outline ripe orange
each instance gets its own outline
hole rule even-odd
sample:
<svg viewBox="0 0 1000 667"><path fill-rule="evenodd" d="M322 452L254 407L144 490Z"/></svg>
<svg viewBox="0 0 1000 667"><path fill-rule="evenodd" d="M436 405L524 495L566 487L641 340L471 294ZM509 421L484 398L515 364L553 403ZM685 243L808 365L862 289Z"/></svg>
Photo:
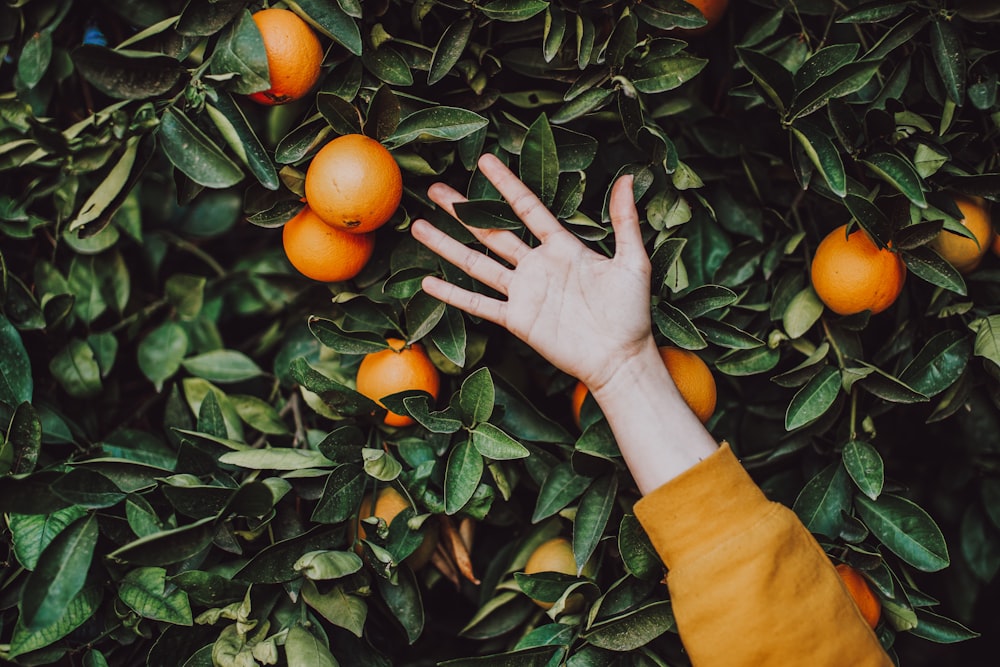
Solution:
<svg viewBox="0 0 1000 667"><path fill-rule="evenodd" d="M370 494L365 496L360 506L357 527L357 534L359 539L366 539L367 535L363 520L372 516L380 518L390 525L396 516L411 505L394 487L382 487L378 494L373 509ZM428 527L420 546L404 560L412 569L417 570L424 566L430 559L438 543L438 532L436 523L427 523Z"/></svg>
<svg viewBox="0 0 1000 667"><path fill-rule="evenodd" d="M323 282L333 282L347 280L356 276L370 259L374 248L374 234L351 234L325 224L307 205L303 210L284 225L282 239L286 255L293 266L305 276Z"/></svg>
<svg viewBox="0 0 1000 667"><path fill-rule="evenodd" d="M707 423L714 412L717 400L717 387L709 367L698 355L693 352L670 346L659 347L659 353L681 396L702 423ZM580 427L580 410L588 391L583 383L578 382L571 398L572 413L576 424Z"/></svg>
<svg viewBox="0 0 1000 667"><path fill-rule="evenodd" d="M944 230L931 242L934 249L960 272L966 274L976 269L993 241L993 231L985 200L975 197L956 196L955 202L963 216L962 224L974 234L976 241Z"/></svg>
<svg viewBox="0 0 1000 667"><path fill-rule="evenodd" d="M696 28L690 29L680 29L684 32L691 35L698 35L706 33L717 25L720 21L725 13L730 0L685 0L688 4L692 5L699 10L708 22L706 25Z"/></svg>
<svg viewBox="0 0 1000 667"><path fill-rule="evenodd" d="M571 398L571 409L575 424L579 429L581 426L581 411L583 403L588 393L588 389L583 383L578 381L573 391Z"/></svg>
<svg viewBox="0 0 1000 667"><path fill-rule="evenodd" d="M714 412L717 398L717 390L713 375L705 362L696 353L670 346L659 348L660 355L682 397L702 423L707 423Z"/></svg>
<svg viewBox="0 0 1000 667"><path fill-rule="evenodd" d="M817 294L826 306L840 315L852 315L869 309L873 315L882 312L895 302L901 292L905 279L905 266L897 254L888 249L879 249L864 231L859 228L846 237L846 225L842 225L828 234L817 247L811 267L812 284Z"/></svg>
<svg viewBox="0 0 1000 667"><path fill-rule="evenodd" d="M398 165L389 151L377 141L361 134L351 134L339 137L329 142L316 154L307 170L305 181L305 192L308 203L326 223L353 233L363 233L374 231L390 219L400 204L402 193L402 176Z"/></svg>
<svg viewBox="0 0 1000 667"><path fill-rule="evenodd" d="M421 344L414 343L407 347L404 340L390 338L387 342L391 348L367 354L363 359L358 369L356 383L357 391L382 405L380 399L389 395L410 390L424 391L437 398L440 382L439 374ZM405 426L415 422L412 418L389 411L384 420L388 426Z"/></svg>
<svg viewBox="0 0 1000 667"><path fill-rule="evenodd" d="M252 17L263 39L268 65L271 87L267 90L251 94L249 98L264 105L277 105L296 100L304 96L318 81L324 55L322 45L312 28L294 12L284 9L266 9L254 13Z"/></svg>
<svg viewBox="0 0 1000 667"><path fill-rule="evenodd" d="M881 613L881 604L862 575L847 564L837 564L836 569L844 584L867 623L874 629L878 623Z"/></svg>
<svg viewBox="0 0 1000 667"><path fill-rule="evenodd" d="M529 557L524 569L525 574L533 574L541 572L554 572L577 576L577 568L571 543L563 537L557 537L549 540L536 547ZM593 576L595 563L592 559L586 563L583 569L583 576L589 577ZM566 610L571 613L582 603L582 597L578 600L567 600ZM532 599L536 605L544 609L550 609L554 603Z"/></svg>

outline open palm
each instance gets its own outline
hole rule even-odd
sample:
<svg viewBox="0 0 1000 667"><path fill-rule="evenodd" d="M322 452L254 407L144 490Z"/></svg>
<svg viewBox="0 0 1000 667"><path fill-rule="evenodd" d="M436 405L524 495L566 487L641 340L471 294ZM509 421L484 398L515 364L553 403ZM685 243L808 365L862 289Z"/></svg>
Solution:
<svg viewBox="0 0 1000 667"><path fill-rule="evenodd" d="M435 277L424 278L424 291L442 301L507 328L557 367L583 381L591 390L601 387L627 358L635 353L651 336L649 310L650 264L641 240L630 175L619 179L612 190L610 209L616 241L616 255L611 259L592 251L562 226L530 190L493 155L484 155L479 162L480 171L494 184L539 243L533 248L511 231L468 228L483 244L507 265L461 243L422 220L414 222L412 231L415 238L474 278L507 296L506 301L463 289ZM456 218L454 204L466 200L458 192L440 182L429 189L429 197Z"/></svg>

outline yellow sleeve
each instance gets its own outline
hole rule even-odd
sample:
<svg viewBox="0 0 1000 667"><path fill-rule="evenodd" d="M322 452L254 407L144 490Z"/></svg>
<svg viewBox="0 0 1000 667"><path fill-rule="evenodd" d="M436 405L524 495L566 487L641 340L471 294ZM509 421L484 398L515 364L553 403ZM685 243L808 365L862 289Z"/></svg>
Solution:
<svg viewBox="0 0 1000 667"><path fill-rule="evenodd" d="M824 551L791 510L768 500L742 467L725 442L715 454L640 500L634 510L668 569L667 582L680 637L695 667L787 667L798 664L813 667L889 667L893 664L854 603Z"/></svg>

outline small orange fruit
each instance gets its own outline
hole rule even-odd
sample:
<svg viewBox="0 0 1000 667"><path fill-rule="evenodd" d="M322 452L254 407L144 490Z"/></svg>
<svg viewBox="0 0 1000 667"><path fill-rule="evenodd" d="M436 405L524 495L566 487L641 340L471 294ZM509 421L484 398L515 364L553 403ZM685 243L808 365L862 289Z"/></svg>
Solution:
<svg viewBox="0 0 1000 667"><path fill-rule="evenodd" d="M682 397L702 423L707 423L714 412L717 399L717 390L713 375L705 362L696 353L670 346L659 348L660 355Z"/></svg>
<svg viewBox="0 0 1000 667"><path fill-rule="evenodd" d="M960 221L975 237L976 241L944 230L932 241L932 247L961 273L966 274L976 269L993 241L993 231L985 200L975 197L956 196L955 202L964 217Z"/></svg>
<svg viewBox="0 0 1000 667"><path fill-rule="evenodd" d="M424 391L437 398L440 382L439 374L420 342L407 346L404 340L391 338L387 340L390 348L367 354L363 359L358 369L356 383L358 392L381 404L380 398L404 391L415 390ZM412 418L389 411L384 420L388 426L405 426L415 422Z"/></svg>
<svg viewBox="0 0 1000 667"><path fill-rule="evenodd" d="M380 518L390 525L397 515L411 505L395 488L387 486L382 488L378 493L373 509L370 494L365 496L360 506L357 525L357 535L359 539L367 539L364 520L372 516ZM420 545L403 561L416 571L426 565L436 548L439 537L436 523L428 522L426 531Z"/></svg>
<svg viewBox="0 0 1000 667"><path fill-rule="evenodd" d="M879 600L874 594L865 578L856 570L847 564L837 564L836 570L865 620L873 629L877 626L881 613L881 604Z"/></svg>
<svg viewBox="0 0 1000 667"><path fill-rule="evenodd" d="M708 365L694 352L670 346L659 347L659 353L681 396L694 413L703 424L708 422L714 412L717 400L717 387ZM580 427L580 411L588 390L582 382L578 382L571 398L572 413L577 426Z"/></svg>
<svg viewBox="0 0 1000 667"><path fill-rule="evenodd" d="M374 248L374 234L351 234L325 224L307 205L303 210L284 225L282 239L286 255L294 267L304 275L317 281L332 282L347 280L356 276L370 259Z"/></svg>
<svg viewBox="0 0 1000 667"><path fill-rule="evenodd" d="M529 575L541 572L554 572L576 576L577 568L571 543L563 537L555 537L541 544L531 553L524 567L524 573ZM585 564L582 575L590 578L594 573L595 565L594 561L590 560ZM567 600L566 611L571 613L577 609L582 602L582 598L575 600ZM536 605L544 609L550 609L554 603L532 599Z"/></svg>
<svg viewBox="0 0 1000 667"><path fill-rule="evenodd" d="M863 230L857 229L847 236L845 224L830 232L816 249L811 268L812 284L817 294L826 306L840 315L850 315L869 310L874 314L882 312L895 302L901 292L905 279L905 266L897 254L888 249L879 249Z"/></svg>
<svg viewBox="0 0 1000 667"><path fill-rule="evenodd" d="M588 389L583 383L578 381L573 391L571 398L571 409L575 424L579 429L581 426L581 412L583 403L588 393Z"/></svg>
<svg viewBox="0 0 1000 667"><path fill-rule="evenodd" d="M373 231L387 222L398 208L402 195L402 176L398 165L390 152L376 140L360 134L351 134L339 137L326 144L314 157L307 170L305 180L306 199L320 217L328 224L353 233L364 233Z"/></svg>
<svg viewBox="0 0 1000 667"><path fill-rule="evenodd" d="M324 54L321 43L312 28L294 12L284 9L266 9L254 13L252 17L262 37L267 58L271 88L267 90L251 94L249 98L264 105L278 105L300 99L315 85L319 78Z"/></svg>

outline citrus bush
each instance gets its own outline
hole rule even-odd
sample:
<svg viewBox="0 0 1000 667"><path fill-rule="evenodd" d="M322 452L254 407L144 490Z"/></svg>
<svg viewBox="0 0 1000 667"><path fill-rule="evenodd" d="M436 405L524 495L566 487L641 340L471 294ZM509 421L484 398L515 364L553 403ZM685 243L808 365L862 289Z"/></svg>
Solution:
<svg viewBox="0 0 1000 667"><path fill-rule="evenodd" d="M991 664L1000 630L996 579L1000 555L1000 269L988 208L1000 197L999 11L991 0L741 0L699 9L680 0L299 0L265 5L238 0L21 0L0 5L0 377L2 553L0 659L19 665L685 665L659 561L630 509L639 496L604 419L583 390L503 331L437 302L419 289L426 274L475 287L409 237L410 221L424 216L471 244L475 240L426 197L427 186L441 180L469 196L456 210L471 227L524 228L474 165L484 151L505 160L574 233L600 252L614 252L606 204L615 177L631 173L654 272L650 306L658 344L689 351L707 364L717 389L707 427L731 446L770 498L792 507L836 564L847 566L880 641L901 665ZM420 367L411 383L385 368L366 393L357 374L365 358L418 354ZM575 572L525 572L530 554L556 537L571 548ZM817 267L824 238L867 249L840 275L841 255ZM300 37L273 44L263 10L285 10ZM323 157L342 137L362 147L348 163ZM395 494L391 517L367 515L388 488ZM429 542L435 548L422 568L407 559ZM360 214L334 196L341 178ZM893 298L869 298L884 286Z"/></svg>

